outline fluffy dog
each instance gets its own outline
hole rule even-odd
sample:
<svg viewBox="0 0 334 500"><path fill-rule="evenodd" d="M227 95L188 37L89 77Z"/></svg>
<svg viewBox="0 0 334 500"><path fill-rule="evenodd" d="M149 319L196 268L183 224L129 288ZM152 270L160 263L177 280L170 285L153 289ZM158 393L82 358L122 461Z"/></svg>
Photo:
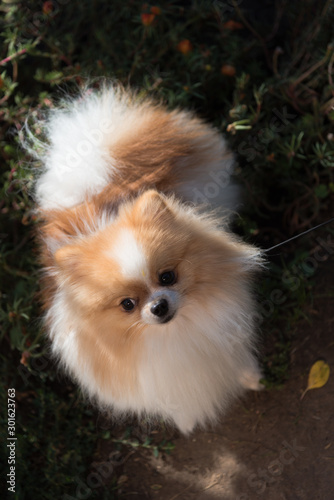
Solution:
<svg viewBox="0 0 334 500"><path fill-rule="evenodd" d="M41 256L44 273L45 322L54 354L84 390L104 408L112 408L115 415L129 413L147 417L158 417L174 424L184 433L189 433L196 426L215 421L234 397L241 395L245 388L259 389L261 376L254 353L254 304L251 287L252 275L262 264L259 250L244 243L229 231L223 219L198 209L197 205L206 199L212 206L223 205L233 209L236 199L236 188L228 181L232 170L233 158L219 132L188 112L178 110L170 111L161 105L115 86L108 86L99 91L87 91L52 111L40 125L46 134L46 142L37 144L43 167L36 183L35 195L40 217Z"/></svg>

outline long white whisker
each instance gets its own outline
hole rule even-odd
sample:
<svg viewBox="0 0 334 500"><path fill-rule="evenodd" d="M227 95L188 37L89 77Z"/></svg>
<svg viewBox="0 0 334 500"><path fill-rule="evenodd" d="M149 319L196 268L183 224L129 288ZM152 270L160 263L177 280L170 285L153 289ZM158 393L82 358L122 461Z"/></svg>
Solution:
<svg viewBox="0 0 334 500"><path fill-rule="evenodd" d="M141 325L141 321L139 319L138 321L131 325L130 326L126 331L125 334L129 332L132 328L133 329L133 333L132 331L128 339L128 341L130 341L134 334L138 332L138 328L137 330L138 325L142 326L143 327L145 325Z"/></svg>

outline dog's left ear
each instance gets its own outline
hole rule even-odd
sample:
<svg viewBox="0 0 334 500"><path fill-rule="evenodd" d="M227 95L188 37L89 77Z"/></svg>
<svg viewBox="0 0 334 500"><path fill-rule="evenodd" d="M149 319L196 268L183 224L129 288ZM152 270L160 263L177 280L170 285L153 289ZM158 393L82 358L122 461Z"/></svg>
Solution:
<svg viewBox="0 0 334 500"><path fill-rule="evenodd" d="M64 245L57 250L54 255L54 260L57 267L59 269L66 274L72 274L76 271L78 264L82 258L81 253L82 253L79 245Z"/></svg>

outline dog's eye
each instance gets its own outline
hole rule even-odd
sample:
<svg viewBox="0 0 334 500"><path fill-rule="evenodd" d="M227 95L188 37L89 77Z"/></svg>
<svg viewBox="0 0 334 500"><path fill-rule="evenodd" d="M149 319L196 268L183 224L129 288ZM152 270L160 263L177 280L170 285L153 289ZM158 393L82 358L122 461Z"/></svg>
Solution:
<svg viewBox="0 0 334 500"><path fill-rule="evenodd" d="M173 272L175 271L165 271L159 275L159 281L160 285L165 286L169 286L175 284L176 280L176 274Z"/></svg>
<svg viewBox="0 0 334 500"><path fill-rule="evenodd" d="M121 303L122 308L126 311L132 311L134 308L136 304L136 302L135 300L130 298L125 298Z"/></svg>

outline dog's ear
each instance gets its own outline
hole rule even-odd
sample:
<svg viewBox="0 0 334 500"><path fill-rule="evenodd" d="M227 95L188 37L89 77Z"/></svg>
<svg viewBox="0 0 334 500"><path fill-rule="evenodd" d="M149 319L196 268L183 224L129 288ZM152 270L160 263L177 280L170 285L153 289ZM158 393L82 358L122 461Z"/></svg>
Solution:
<svg viewBox="0 0 334 500"><path fill-rule="evenodd" d="M95 213L91 204L82 204L80 206L65 210L54 210L41 212L41 216L42 224L40 228L39 236L42 243L42 256L45 266L55 270L57 274L61 275L63 280L70 272L73 273L81 259L81 255L82 249L78 243L73 244L73 237L79 234L84 235L88 234L93 231Z"/></svg>
<svg viewBox="0 0 334 500"><path fill-rule="evenodd" d="M127 224L135 228L139 229L144 227L146 231L151 228L160 228L160 230L167 229L170 231L172 226L175 222L175 215L173 210L173 206L169 199L155 190L148 190L135 199L135 200L124 208L120 215L120 220L124 216Z"/></svg>
<svg viewBox="0 0 334 500"><path fill-rule="evenodd" d="M74 245L68 244L61 247L55 251L54 256L54 260L58 269L63 272L67 275L69 273L73 275L78 268L78 264L82 259L82 253L81 249L79 245Z"/></svg>
<svg viewBox="0 0 334 500"><path fill-rule="evenodd" d="M77 244L67 244L57 249L54 255L54 261L55 277L57 284L61 287L66 286L71 292L71 296L77 304L87 312L101 304L104 299L103 290L91 279L94 274L94 270L92 270L91 265L94 260L92 253L85 248L85 245L79 243Z"/></svg>
<svg viewBox="0 0 334 500"><path fill-rule="evenodd" d="M165 200L163 196L154 190L148 190L138 197L134 204L133 209L138 212L142 216L151 216L157 214L159 214L167 209L167 205Z"/></svg>

